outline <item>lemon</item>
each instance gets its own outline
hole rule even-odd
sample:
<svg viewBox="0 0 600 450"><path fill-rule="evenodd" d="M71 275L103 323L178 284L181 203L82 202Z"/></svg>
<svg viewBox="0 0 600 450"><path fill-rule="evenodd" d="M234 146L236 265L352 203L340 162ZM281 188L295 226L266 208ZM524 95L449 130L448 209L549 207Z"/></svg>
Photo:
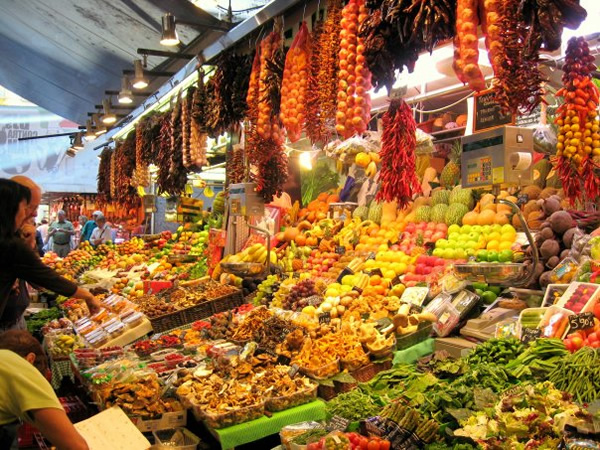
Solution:
<svg viewBox="0 0 600 450"><path fill-rule="evenodd" d="M516 237L516 233L507 232L502 234L500 240L503 242L510 242L510 243L514 242Z"/></svg>
<svg viewBox="0 0 600 450"><path fill-rule="evenodd" d="M316 313L316 309L314 306L310 305L308 306L307 306L302 309L302 313L306 314L310 316L314 316Z"/></svg>
<svg viewBox="0 0 600 450"><path fill-rule="evenodd" d="M496 250L496 252L499 248L500 242L497 240L490 240L487 244L486 248L488 249L486 250Z"/></svg>
<svg viewBox="0 0 600 450"><path fill-rule="evenodd" d="M508 250L510 250L512 246L512 242L508 241L503 241L499 243L498 249L499 251Z"/></svg>

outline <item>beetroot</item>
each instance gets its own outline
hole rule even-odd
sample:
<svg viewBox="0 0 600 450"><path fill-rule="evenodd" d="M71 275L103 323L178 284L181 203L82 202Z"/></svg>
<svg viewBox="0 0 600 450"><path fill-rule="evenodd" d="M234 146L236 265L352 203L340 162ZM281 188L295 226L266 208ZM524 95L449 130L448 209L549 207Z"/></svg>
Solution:
<svg viewBox="0 0 600 450"><path fill-rule="evenodd" d="M565 211L557 211L550 216L548 220L550 224L553 231L559 235L561 235L574 226L575 226L575 222L569 213Z"/></svg>

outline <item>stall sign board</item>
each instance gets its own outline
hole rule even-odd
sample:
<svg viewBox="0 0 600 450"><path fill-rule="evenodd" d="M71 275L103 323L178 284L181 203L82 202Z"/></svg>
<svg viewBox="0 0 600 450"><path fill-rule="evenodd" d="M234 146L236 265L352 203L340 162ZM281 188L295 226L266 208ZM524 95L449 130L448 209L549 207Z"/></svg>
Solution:
<svg viewBox="0 0 600 450"><path fill-rule="evenodd" d="M503 113L500 106L494 99L495 94L490 89L479 93L475 94L474 109L475 118L474 123L474 131L476 132L504 125L510 125L515 123L515 115Z"/></svg>

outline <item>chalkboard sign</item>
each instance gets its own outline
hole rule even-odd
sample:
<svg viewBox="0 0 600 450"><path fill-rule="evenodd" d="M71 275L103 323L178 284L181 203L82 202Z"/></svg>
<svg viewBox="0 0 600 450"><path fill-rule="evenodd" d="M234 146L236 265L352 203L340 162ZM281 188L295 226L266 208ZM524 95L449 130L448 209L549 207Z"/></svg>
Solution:
<svg viewBox="0 0 600 450"><path fill-rule="evenodd" d="M533 328L523 328L521 334L521 341L525 343L536 340L537 339L541 336L541 329Z"/></svg>
<svg viewBox="0 0 600 450"><path fill-rule="evenodd" d="M589 329L595 327L594 316L592 312L588 312L578 314L569 316L570 332L574 331L583 330Z"/></svg>
<svg viewBox="0 0 600 450"><path fill-rule="evenodd" d="M334 415L329 422L327 426L327 430L330 431L338 430L341 431L345 431L350 423L350 420L349 420L337 415Z"/></svg>
<svg viewBox="0 0 600 450"><path fill-rule="evenodd" d="M346 247L344 246L336 246L335 249L335 253L340 255L344 255L346 251Z"/></svg>
<svg viewBox="0 0 600 450"><path fill-rule="evenodd" d="M392 279L390 283L392 287L393 287L402 283L402 280L400 275L398 275L393 279Z"/></svg>
<svg viewBox="0 0 600 450"><path fill-rule="evenodd" d="M371 277L376 275L380 277L383 277L383 274L380 268L376 268L369 271L368 270L368 275Z"/></svg>
<svg viewBox="0 0 600 450"><path fill-rule="evenodd" d="M292 359L284 355L279 355L276 361L277 364L280 365L290 365Z"/></svg>
<svg viewBox="0 0 600 450"><path fill-rule="evenodd" d="M506 114L502 113L501 108L494 98L495 94L491 89L475 94L475 105L474 109L475 113L474 131L479 131L503 125L514 124L514 116L511 114Z"/></svg>

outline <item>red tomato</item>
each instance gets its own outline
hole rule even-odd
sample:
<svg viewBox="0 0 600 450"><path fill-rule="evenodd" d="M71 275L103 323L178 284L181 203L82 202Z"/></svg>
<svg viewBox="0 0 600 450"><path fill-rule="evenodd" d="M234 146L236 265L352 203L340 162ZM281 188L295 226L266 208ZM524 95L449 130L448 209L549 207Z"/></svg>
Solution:
<svg viewBox="0 0 600 450"><path fill-rule="evenodd" d="M596 332L593 332L588 335L587 339L589 343L597 342L599 340L598 335Z"/></svg>
<svg viewBox="0 0 600 450"><path fill-rule="evenodd" d="M589 345L593 348L600 348L600 341L597 341L597 340L593 342Z"/></svg>
<svg viewBox="0 0 600 450"><path fill-rule="evenodd" d="M596 318L600 319L600 303L596 303L593 309L593 313Z"/></svg>
<svg viewBox="0 0 600 450"><path fill-rule="evenodd" d="M351 433L347 433L346 435L352 444L356 444L359 442L359 438L360 439L358 434L354 432L349 432Z"/></svg>
<svg viewBox="0 0 600 450"><path fill-rule="evenodd" d="M321 448L320 444L318 442L314 442L307 445L307 450L320 450Z"/></svg>
<svg viewBox="0 0 600 450"><path fill-rule="evenodd" d="M391 443L390 442L386 440L382 440L379 444L379 449L382 450L389 450L390 448Z"/></svg>
<svg viewBox="0 0 600 450"><path fill-rule="evenodd" d="M379 444L379 442L375 440L371 440L368 443L368 445L367 449L370 450L378 450L380 449Z"/></svg>
<svg viewBox="0 0 600 450"><path fill-rule="evenodd" d="M579 335L575 335L571 338L571 342L574 348L577 349L581 348L583 344L583 340Z"/></svg>
<svg viewBox="0 0 600 450"><path fill-rule="evenodd" d="M369 442L367 438L361 436L359 441L359 445L361 450L368 450L368 446Z"/></svg>

